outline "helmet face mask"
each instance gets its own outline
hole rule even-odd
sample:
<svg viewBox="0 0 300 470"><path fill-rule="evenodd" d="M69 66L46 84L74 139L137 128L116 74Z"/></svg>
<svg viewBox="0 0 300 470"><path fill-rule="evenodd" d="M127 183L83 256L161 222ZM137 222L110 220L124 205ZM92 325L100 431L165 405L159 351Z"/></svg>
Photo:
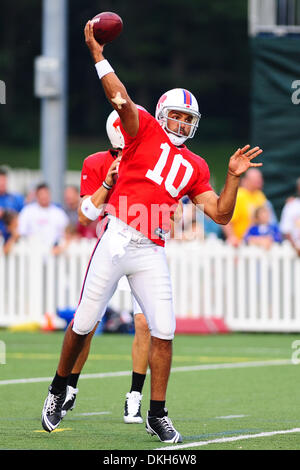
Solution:
<svg viewBox="0 0 300 470"><path fill-rule="evenodd" d="M165 93L160 99L157 104L155 117L167 134L173 144L177 146L182 145L187 138L193 138L198 127L198 125L201 115L198 110L198 104L196 99L189 91L182 89L174 89ZM182 121L178 119L170 117L169 116L170 111L177 111L180 113L188 114L192 116L191 122ZM170 128L168 122L171 121L178 123L178 126L176 130ZM190 126L190 130L188 135L183 135L182 131L183 125L185 129Z"/></svg>
<svg viewBox="0 0 300 470"><path fill-rule="evenodd" d="M180 137L184 135L182 133L181 131L183 126L191 128L189 130L189 134L185 136L188 138L193 138L198 127L199 117L193 113L188 113L184 110L176 108L172 107L174 108L164 108L162 112L166 130ZM170 111L178 111L182 113L188 114L192 116L192 120L189 122L182 121L176 118L173 118L169 116ZM168 121L172 121L178 123L178 127L177 131L175 131L169 128Z"/></svg>

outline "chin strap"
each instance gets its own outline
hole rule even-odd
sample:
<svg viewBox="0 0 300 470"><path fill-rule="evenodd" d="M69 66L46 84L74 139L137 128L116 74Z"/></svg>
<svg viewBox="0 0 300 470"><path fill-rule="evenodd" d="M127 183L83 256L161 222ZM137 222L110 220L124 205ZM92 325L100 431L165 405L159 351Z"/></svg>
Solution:
<svg viewBox="0 0 300 470"><path fill-rule="evenodd" d="M174 134L165 130L169 138L173 145L178 146L182 145L187 139L187 137L185 136L178 136Z"/></svg>
<svg viewBox="0 0 300 470"><path fill-rule="evenodd" d="M166 129L165 122L162 120L158 120L158 121L162 128L165 132L173 145L178 146L182 145L187 139L189 137L183 136L178 136L170 132Z"/></svg>

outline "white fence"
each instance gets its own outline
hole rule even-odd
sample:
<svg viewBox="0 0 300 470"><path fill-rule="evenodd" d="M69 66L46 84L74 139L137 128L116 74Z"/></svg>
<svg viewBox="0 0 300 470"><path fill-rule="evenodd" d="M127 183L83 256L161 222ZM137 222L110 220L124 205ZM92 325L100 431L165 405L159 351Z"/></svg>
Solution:
<svg viewBox="0 0 300 470"><path fill-rule="evenodd" d="M268 252L254 247L243 247L235 249L217 240L202 242L168 242L166 249L171 273L176 318L191 318L208 317L223 318L228 327L235 331L300 332L300 260L288 244L276 245ZM85 272L95 241L84 239L68 247L68 251L57 257L45 253L37 244L21 240L9 256L0 255L0 326L10 326L28 322L42 322L46 312L53 314L59 309L69 308L76 309ZM131 310L130 292L117 291L111 300L111 307L122 310Z"/></svg>
<svg viewBox="0 0 300 470"><path fill-rule="evenodd" d="M11 192L17 192L23 194L27 194L31 190L38 184L44 181L43 175L41 170L33 170L25 168L16 169L12 169L7 166L8 174L8 190ZM69 170L65 172L65 184L78 186L80 181L80 171L73 171Z"/></svg>

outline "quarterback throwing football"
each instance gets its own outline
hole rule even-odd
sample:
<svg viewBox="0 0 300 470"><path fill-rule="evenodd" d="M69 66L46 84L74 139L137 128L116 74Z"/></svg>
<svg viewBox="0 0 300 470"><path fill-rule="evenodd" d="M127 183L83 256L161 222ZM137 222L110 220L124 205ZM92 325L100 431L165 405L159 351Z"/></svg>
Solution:
<svg viewBox="0 0 300 470"><path fill-rule="evenodd" d="M120 163L118 181L110 198L101 232L89 264L72 329L67 330L58 367L43 408L42 419L43 428L50 432L58 426L61 420L61 409L65 399L68 376L84 344L85 337L102 317L121 277L126 275L133 293L145 314L151 335L149 362L151 373L151 390L150 405L146 421L146 431L164 442L181 442L182 438L170 419L165 404L172 354L172 341L175 329L175 319L172 302L171 284L164 247L164 234L168 231L171 218L181 198L186 194L194 203L202 206L206 214L219 224L227 224L230 220L234 210L240 175L250 167L262 165L251 161L263 151L258 147L252 148L248 145L236 151L230 158L224 187L220 195L215 194L209 183L210 175L208 166L204 160L187 149L184 142L195 135L200 117L197 101L193 94L184 89L174 89L164 93L158 102L155 117L139 107L130 99L126 89L103 54L103 47L94 39L92 23L88 22L85 28L85 40L92 56L107 99L119 114L125 142L122 159ZM90 198L85 198L85 215L91 219L98 217L101 209L95 206Z"/></svg>

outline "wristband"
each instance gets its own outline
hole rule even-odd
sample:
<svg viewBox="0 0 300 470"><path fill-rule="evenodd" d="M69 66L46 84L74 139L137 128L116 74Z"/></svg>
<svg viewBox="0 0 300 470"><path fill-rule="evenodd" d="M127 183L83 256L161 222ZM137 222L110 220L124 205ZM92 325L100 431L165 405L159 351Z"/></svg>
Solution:
<svg viewBox="0 0 300 470"><path fill-rule="evenodd" d="M100 80L106 75L109 73L114 72L114 70L106 59L96 63L95 65L98 76Z"/></svg>
<svg viewBox="0 0 300 470"><path fill-rule="evenodd" d="M91 200L91 196L90 196L86 198L85 198L82 203L81 206L81 210L84 215L84 216L93 221L95 220L101 215L102 209L98 209L93 203Z"/></svg>
<svg viewBox="0 0 300 470"><path fill-rule="evenodd" d="M102 184L105 189L110 190L112 189L112 186L108 185L105 180L104 180Z"/></svg>

